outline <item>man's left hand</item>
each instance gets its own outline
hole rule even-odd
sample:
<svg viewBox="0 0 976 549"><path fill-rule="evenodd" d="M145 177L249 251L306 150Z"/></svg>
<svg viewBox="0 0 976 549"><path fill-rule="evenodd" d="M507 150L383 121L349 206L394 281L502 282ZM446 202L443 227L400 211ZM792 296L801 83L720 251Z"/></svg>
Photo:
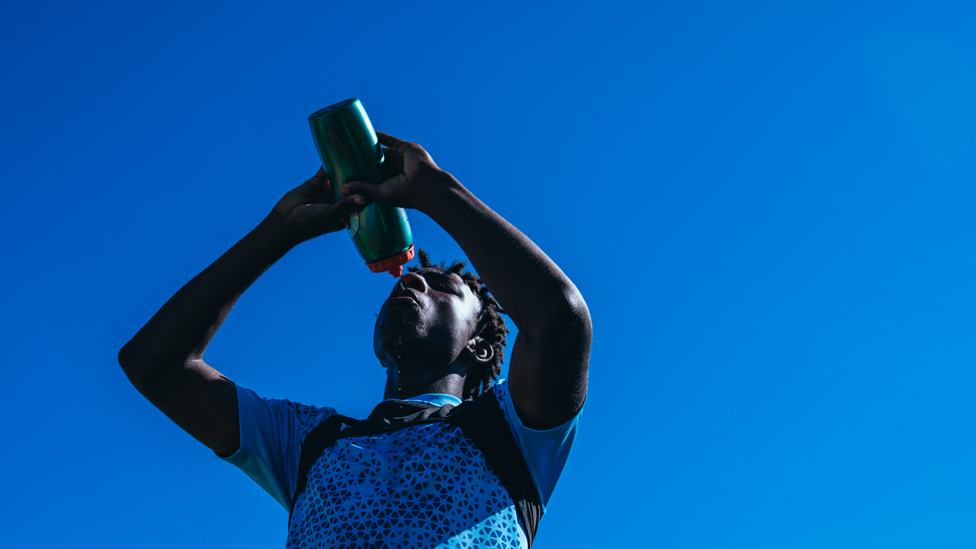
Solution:
<svg viewBox="0 0 976 549"><path fill-rule="evenodd" d="M455 181L451 176L439 168L428 153L419 144L405 141L380 132L376 132L386 158L385 163L393 162L400 173L378 185L355 181L347 182L340 187L340 193L346 195L359 194L370 200L399 207L415 209L423 211L438 192Z"/></svg>

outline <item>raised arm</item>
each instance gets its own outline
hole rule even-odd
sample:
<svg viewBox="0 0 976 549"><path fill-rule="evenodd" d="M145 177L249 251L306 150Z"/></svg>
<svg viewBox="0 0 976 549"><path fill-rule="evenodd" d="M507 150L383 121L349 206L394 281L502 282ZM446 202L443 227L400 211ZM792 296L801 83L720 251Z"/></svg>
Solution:
<svg viewBox="0 0 976 549"><path fill-rule="evenodd" d="M565 422L579 410L586 396L588 362L592 331L588 309L579 291L553 261L526 236L483 203L448 173L440 169L422 147L378 132L381 143L388 148L385 152L399 159L403 173L377 186L357 182L344 185L339 191L346 193L358 193L372 200L420 210L428 215L449 233L462 248L479 274L519 329L510 360L509 379L512 397L520 417L526 426L537 429L552 428Z"/></svg>
<svg viewBox="0 0 976 549"><path fill-rule="evenodd" d="M119 352L119 362L131 382L149 400L183 429L220 455L226 456L235 452L240 446L237 400L233 383L203 360L204 351L237 300L253 282L288 251L300 242L341 228L344 216L366 201L360 196L349 196L337 203L328 199L333 196L325 173L321 169L315 176L285 195L259 225L217 260L179 290Z"/></svg>

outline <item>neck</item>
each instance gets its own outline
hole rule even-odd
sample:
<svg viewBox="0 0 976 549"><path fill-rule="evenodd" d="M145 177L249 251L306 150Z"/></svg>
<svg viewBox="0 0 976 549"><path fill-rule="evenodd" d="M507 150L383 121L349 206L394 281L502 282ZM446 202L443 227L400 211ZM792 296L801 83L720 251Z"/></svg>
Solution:
<svg viewBox="0 0 976 549"><path fill-rule="evenodd" d="M436 393L452 395L462 400L465 377L453 364L447 371L433 371L426 369L410 369L388 366L387 380L383 399L404 399L427 393Z"/></svg>

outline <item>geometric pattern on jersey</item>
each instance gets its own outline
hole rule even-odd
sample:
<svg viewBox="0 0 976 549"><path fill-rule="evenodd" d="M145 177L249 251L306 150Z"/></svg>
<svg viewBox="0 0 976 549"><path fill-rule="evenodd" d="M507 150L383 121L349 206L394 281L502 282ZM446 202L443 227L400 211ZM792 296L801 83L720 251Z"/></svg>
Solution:
<svg viewBox="0 0 976 549"><path fill-rule="evenodd" d="M524 548L528 542L519 524L512 498L481 452L455 426L445 423L426 423L376 435L344 438L325 450L309 470L307 487L295 502L286 548L458 547ZM323 414L300 405L295 407L302 420L302 439L316 425L335 412Z"/></svg>
<svg viewBox="0 0 976 549"><path fill-rule="evenodd" d="M507 496L516 502L488 516L484 510L466 519L476 523L435 547L515 546L528 547L526 532L534 534L544 509L563 468L578 431L582 411L561 426L545 431L529 430L519 423L505 380L500 380L491 388L494 398L478 399L471 403L481 406L458 405L453 413L445 403L416 398L435 408L422 414L440 410L443 422L425 423L397 414L379 413L380 420L389 417L397 430L374 429L368 420L356 423L369 428L349 428L341 445L396 457L379 460L385 463L410 462L409 456L402 456L404 446L417 448L417 444L409 444L406 434L436 427L442 429L433 440L425 441L419 446L443 454L446 442L459 435L453 428L463 429L464 444L454 445L462 458L468 442L488 452L470 478L476 478L478 469L484 471L485 484L479 488L462 482L458 489L477 492L471 500L481 507L494 509L494 502L478 500L480 496L497 500L499 484L507 488ZM279 502L286 510L290 510L288 546L393 547L410 546L412 540L431 539L429 524L422 520L407 516L400 540L393 536L384 543L363 542L373 536L343 537L341 542L330 543L326 537L317 533L329 524L305 518L305 489L297 490L298 470L310 471L311 466L300 457L307 442L318 449L337 442L337 437L328 430L320 430L327 444L307 440L311 431L323 423L339 426L341 418L333 408L303 405L286 400L264 398L238 385L237 391L241 430L241 446L233 455L221 458L239 468ZM370 516L406 516L390 499L374 498L373 505L386 505L391 511L370 512ZM428 512L464 512L456 503L445 500L429 508ZM318 513L332 502L315 497L308 510L309 515ZM440 455L430 463L458 461L458 456ZM422 511L420 504L435 501L429 498L405 510L412 512ZM321 470L315 473L320 484L325 481ZM465 525L451 517L455 529ZM512 544L513 532L518 533L519 543ZM294 522L296 511L303 522ZM418 533L411 530L421 527L427 530Z"/></svg>

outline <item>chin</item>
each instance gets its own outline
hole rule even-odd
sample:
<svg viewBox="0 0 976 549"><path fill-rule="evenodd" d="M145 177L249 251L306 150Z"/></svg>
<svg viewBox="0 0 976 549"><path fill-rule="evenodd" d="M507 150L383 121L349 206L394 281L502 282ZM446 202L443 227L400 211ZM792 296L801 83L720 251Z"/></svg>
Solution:
<svg viewBox="0 0 976 549"><path fill-rule="evenodd" d="M417 319L406 315L391 313L384 310L380 313L374 328L374 346L378 352L382 348L390 350L402 346L406 343L419 341L424 338L423 331Z"/></svg>
<svg viewBox="0 0 976 549"><path fill-rule="evenodd" d="M374 351L378 359L388 366L396 365L400 368L435 368L450 365L457 357L452 345L448 342L444 342L418 331L414 325L396 326L385 324L381 330L378 323L374 338Z"/></svg>

